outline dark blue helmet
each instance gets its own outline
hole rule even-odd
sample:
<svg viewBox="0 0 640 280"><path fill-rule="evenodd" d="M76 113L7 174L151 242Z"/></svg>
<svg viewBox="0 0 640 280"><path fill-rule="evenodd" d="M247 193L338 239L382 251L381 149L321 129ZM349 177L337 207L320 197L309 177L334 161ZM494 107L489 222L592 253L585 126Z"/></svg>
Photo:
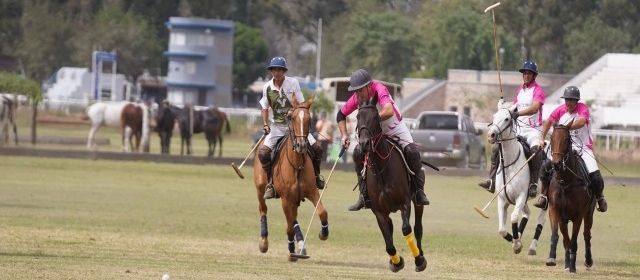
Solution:
<svg viewBox="0 0 640 280"><path fill-rule="evenodd" d="M532 72L536 74L538 74L537 67L536 63L530 60L528 60L524 62L522 66L519 70L519 72L523 73L527 70Z"/></svg>
<svg viewBox="0 0 640 280"><path fill-rule="evenodd" d="M267 70L270 70L274 68L282 68L286 70L284 71L288 70L286 66L286 62L285 58L280 56L276 56L271 59L270 64L267 68Z"/></svg>
<svg viewBox="0 0 640 280"><path fill-rule="evenodd" d="M371 77L367 71L363 69L359 69L355 71L351 74L350 80L350 84L348 88L348 91L355 91L366 86L371 83L372 80Z"/></svg>
<svg viewBox="0 0 640 280"><path fill-rule="evenodd" d="M564 90L563 95L561 98L568 99L572 99L579 100L580 98L580 93L579 89L575 86L569 86Z"/></svg>

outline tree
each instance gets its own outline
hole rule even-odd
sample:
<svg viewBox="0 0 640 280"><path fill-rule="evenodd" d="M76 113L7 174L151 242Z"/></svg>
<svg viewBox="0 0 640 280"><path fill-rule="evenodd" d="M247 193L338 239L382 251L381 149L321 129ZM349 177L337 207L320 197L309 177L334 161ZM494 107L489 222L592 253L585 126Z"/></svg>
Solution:
<svg viewBox="0 0 640 280"><path fill-rule="evenodd" d="M0 54L5 54L12 55L16 49L20 36L20 18L23 13L23 8L22 1L18 0L4 0L0 2Z"/></svg>
<svg viewBox="0 0 640 280"><path fill-rule="evenodd" d="M47 3L43 5L30 1L26 1L22 18L20 22L23 32L23 36L18 48L17 53L23 63L25 70L27 76L38 81L44 80L57 70L61 66L70 63L73 49L69 39L73 34L69 24L65 17L61 12L54 9Z"/></svg>
<svg viewBox="0 0 640 280"><path fill-rule="evenodd" d="M37 111L38 103L43 99L42 91L39 83L33 80L26 79L15 74L0 72L0 92L4 92L24 95L28 97L32 105L31 137L32 143L34 146L36 143L36 125Z"/></svg>
<svg viewBox="0 0 640 280"><path fill-rule="evenodd" d="M134 80L137 76L141 75L144 69L153 66L160 65L162 47L161 46L154 30L150 25L147 19L132 12L124 12L119 5L115 4L110 5L105 4L95 17L94 21L89 24L85 29L78 33L74 40L77 51L74 56L76 63L86 65L90 65L93 50L117 51L118 72L122 72Z"/></svg>
<svg viewBox="0 0 640 280"><path fill-rule="evenodd" d="M260 33L259 29L250 27L239 22L235 22L234 49L233 82L234 92L242 92L254 81L259 77L264 77L266 72L264 67L268 57L268 51L265 42Z"/></svg>
<svg viewBox="0 0 640 280"><path fill-rule="evenodd" d="M417 42L410 29L409 24L400 13L393 11L388 11L380 13L354 14L345 29L351 31L345 35L344 45L348 68L352 70L359 68L365 68L377 79L393 82L398 82L415 68L415 53Z"/></svg>

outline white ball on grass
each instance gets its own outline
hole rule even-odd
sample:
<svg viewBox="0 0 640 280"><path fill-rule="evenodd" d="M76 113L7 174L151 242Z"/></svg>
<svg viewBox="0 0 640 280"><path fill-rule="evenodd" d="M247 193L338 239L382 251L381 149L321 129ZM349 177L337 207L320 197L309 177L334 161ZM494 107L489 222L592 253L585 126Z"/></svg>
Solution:
<svg viewBox="0 0 640 280"><path fill-rule="evenodd" d="M164 274L162 277L162 280L170 280L170 276L168 274Z"/></svg>

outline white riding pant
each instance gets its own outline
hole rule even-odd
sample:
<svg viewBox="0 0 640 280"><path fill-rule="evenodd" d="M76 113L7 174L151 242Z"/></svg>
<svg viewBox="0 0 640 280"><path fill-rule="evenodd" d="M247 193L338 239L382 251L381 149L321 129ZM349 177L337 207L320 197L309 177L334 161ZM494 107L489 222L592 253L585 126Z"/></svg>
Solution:
<svg viewBox="0 0 640 280"><path fill-rule="evenodd" d="M589 173L591 173L599 170L599 168L593 152L592 150L586 147L584 147L580 150L581 149L577 150L575 148L574 146L574 150L576 150L581 157L585 163L587 169Z"/></svg>
<svg viewBox="0 0 640 280"><path fill-rule="evenodd" d="M281 137L286 136L289 132L289 128L287 124L279 124L273 123L270 127L270 133L266 135L264 140L263 145L268 147L273 150L277 142ZM307 139L310 145L315 145L316 139L309 133Z"/></svg>
<svg viewBox="0 0 640 280"><path fill-rule="evenodd" d="M520 136L525 138L530 147L537 146L539 145L540 139L540 130L536 128L524 126L522 126L518 128L517 134Z"/></svg>
<svg viewBox="0 0 640 280"><path fill-rule="evenodd" d="M409 144L414 142L414 141L410 132L408 128L404 123L400 123L400 124L391 130L387 131L383 131L388 137L396 141L401 146L403 150Z"/></svg>

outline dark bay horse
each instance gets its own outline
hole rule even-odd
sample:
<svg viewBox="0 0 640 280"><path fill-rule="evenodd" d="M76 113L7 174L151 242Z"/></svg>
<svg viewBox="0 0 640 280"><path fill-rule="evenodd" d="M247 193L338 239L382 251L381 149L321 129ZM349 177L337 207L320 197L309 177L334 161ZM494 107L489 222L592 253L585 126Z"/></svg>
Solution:
<svg viewBox="0 0 640 280"><path fill-rule="evenodd" d="M215 151L217 141L221 142L220 143L219 158L222 156L222 130L226 123L226 132L230 133L230 126L225 114L216 108L208 108L199 110L190 105L186 105L180 110L175 112L180 127L181 143L181 155L184 155L185 143L188 156L192 154L191 141L192 134L203 133L208 143L208 156L213 156Z"/></svg>
<svg viewBox="0 0 640 280"><path fill-rule="evenodd" d="M398 255L393 243L393 225L389 214L400 210L402 219L402 232L415 260L416 271L423 271L428 265L421 246L423 229L422 224L422 218L424 207L413 202L415 210L415 218L414 233L412 233L410 221L413 189L411 191L408 169L402 157L402 148L389 140L382 131L380 118L374 99L360 104L357 116L357 131L359 139L359 147L364 154L366 170L366 184L370 200L370 207L376 218L386 245L386 251L390 257L389 267L394 273L404 268L404 259Z"/></svg>
<svg viewBox="0 0 640 280"><path fill-rule="evenodd" d="M318 237L322 240L326 240L329 234L328 221L328 214L321 201L319 201L320 195L316 185L315 175L311 159L306 150L310 148L307 139L309 132L310 114L309 109L313 102L313 98L299 104L294 97L292 104L294 109L289 118L289 134L285 136L284 143L274 159L273 168L273 184L281 199L281 203L287 223L286 231L288 239L288 249L290 254L295 254L295 240L300 250L299 255L306 255L302 231L297 220L298 208L305 198L310 200L315 206L317 203L317 211L322 226ZM267 176L256 153L254 160L254 181L256 189L261 219L261 237L259 248L261 252L266 253L268 249L267 205L263 197L267 181ZM299 258L289 255L289 261L295 261Z"/></svg>
<svg viewBox="0 0 640 280"><path fill-rule="evenodd" d="M172 105L166 100L163 100L158 106L158 110L156 116L156 130L158 133L160 138L161 152L163 154L170 154L170 141L174 130L177 112L181 109Z"/></svg>
<svg viewBox="0 0 640 280"><path fill-rule="evenodd" d="M585 266L590 268L593 264L591 249L591 231L596 200L589 187L586 174L581 172L579 155L573 151L569 129L573 121L568 125L556 125L551 136L552 161L554 172L548 189L549 209L549 215L552 233L551 240L551 246L547 265L552 266L556 265L556 248L558 240L558 227L563 235L563 243L565 250L565 269L572 273L576 273L576 257L578 236L582 222L585 224L583 234L585 245ZM568 232L568 221L572 223L571 237Z"/></svg>

